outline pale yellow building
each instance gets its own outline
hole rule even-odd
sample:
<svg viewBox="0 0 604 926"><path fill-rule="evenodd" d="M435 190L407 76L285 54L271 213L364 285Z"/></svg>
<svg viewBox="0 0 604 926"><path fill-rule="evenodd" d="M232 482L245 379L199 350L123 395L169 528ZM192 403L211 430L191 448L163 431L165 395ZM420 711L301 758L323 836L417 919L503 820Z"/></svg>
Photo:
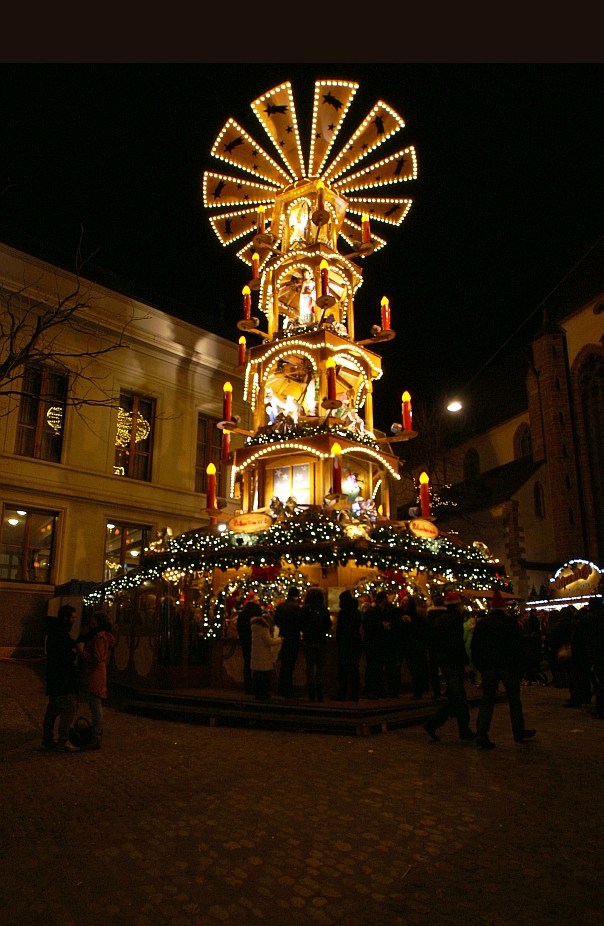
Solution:
<svg viewBox="0 0 604 926"><path fill-rule="evenodd" d="M222 432L215 426L222 417L223 384L232 381L234 412L243 415L241 378L233 373L237 363L237 345L154 308L87 281L6 246L0 245L0 306L5 335L12 317L38 316L44 307L54 307L68 296L79 305L72 324L60 325L46 355L20 368L14 384L0 383L0 499L2 506L0 545L0 653L42 646L48 600L68 582L97 583L135 567L147 546L169 527L175 536L206 523L206 466L213 461L218 467L218 495L225 500L226 510L235 512L236 502L227 499L231 468L222 463ZM5 358L9 343L4 337L0 362ZM61 594L82 590L75 584Z"/></svg>

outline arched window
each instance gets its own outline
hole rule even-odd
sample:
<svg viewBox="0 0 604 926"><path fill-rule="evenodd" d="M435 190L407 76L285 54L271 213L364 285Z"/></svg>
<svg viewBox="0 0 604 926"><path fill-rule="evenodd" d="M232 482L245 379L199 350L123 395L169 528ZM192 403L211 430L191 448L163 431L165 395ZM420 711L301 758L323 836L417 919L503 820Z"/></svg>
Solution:
<svg viewBox="0 0 604 926"><path fill-rule="evenodd" d="M544 492L541 483L535 482L533 487L534 499L534 507L535 517L541 518L545 518L545 509Z"/></svg>
<svg viewBox="0 0 604 926"><path fill-rule="evenodd" d="M466 453L464 459L464 480L468 480L476 478L480 475L480 459L478 451L474 448L470 448Z"/></svg>
<svg viewBox="0 0 604 926"><path fill-rule="evenodd" d="M532 442L530 426L524 421L517 429L514 435L514 459L519 459L528 456L532 454Z"/></svg>
<svg viewBox="0 0 604 926"><path fill-rule="evenodd" d="M593 503L593 512L595 517L598 546L600 556L604 556L604 358L601 353L589 353L582 364L578 376L578 387L583 417Z"/></svg>

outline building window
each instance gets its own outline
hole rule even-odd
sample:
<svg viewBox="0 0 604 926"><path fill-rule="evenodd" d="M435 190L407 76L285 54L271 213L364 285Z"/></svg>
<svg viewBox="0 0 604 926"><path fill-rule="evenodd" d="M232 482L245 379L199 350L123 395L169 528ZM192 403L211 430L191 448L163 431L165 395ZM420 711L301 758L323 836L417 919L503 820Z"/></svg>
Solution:
<svg viewBox="0 0 604 926"><path fill-rule="evenodd" d="M114 474L148 482L151 477L151 462L155 408L155 402L152 398L130 394L120 393L120 406L118 410L117 429L115 441L115 453Z"/></svg>
<svg viewBox="0 0 604 926"><path fill-rule="evenodd" d="M520 440L520 451L522 457L528 456L532 454L532 443L531 432L530 427L525 427L521 435Z"/></svg>
<svg viewBox="0 0 604 926"><path fill-rule="evenodd" d="M464 479L465 481L477 478L480 474L480 459L478 451L474 448L470 448L466 453L464 459Z"/></svg>
<svg viewBox="0 0 604 926"><path fill-rule="evenodd" d="M545 518L545 508L544 493L542 485L538 482L536 482L533 487L534 497L534 505L535 517L541 518Z"/></svg>
<svg viewBox="0 0 604 926"><path fill-rule="evenodd" d="M278 497L282 502L286 502L288 498L294 497L299 505L309 505L311 501L311 467L309 463L279 467L273 469L273 495Z"/></svg>
<svg viewBox="0 0 604 926"><path fill-rule="evenodd" d="M0 550L0 579L33 583L51 584L53 545L57 516L55 512L17 508L5 506L3 511Z"/></svg>
<svg viewBox="0 0 604 926"><path fill-rule="evenodd" d="M222 440L223 432L217 426L217 420L198 414L195 484L195 492L205 493L207 489L207 467L211 462L216 466L217 475L216 484L218 497L225 497L224 474L224 467L221 462L222 454Z"/></svg>
<svg viewBox="0 0 604 926"><path fill-rule="evenodd" d="M572 508L569 508L569 521L570 525L574 525L575 521L574 512Z"/></svg>
<svg viewBox="0 0 604 926"><path fill-rule="evenodd" d="M565 425L565 421L564 416L562 410L561 412L560 410L559 415L560 424L563 426Z"/></svg>
<svg viewBox="0 0 604 926"><path fill-rule="evenodd" d="M109 521L106 526L104 581L108 580L138 567L145 551L149 545L151 527Z"/></svg>
<svg viewBox="0 0 604 926"><path fill-rule="evenodd" d="M52 462L60 462L61 454L64 416L68 384L68 378L45 367L33 366L25 369L22 388L23 392L20 403L15 453L21 455Z"/></svg>

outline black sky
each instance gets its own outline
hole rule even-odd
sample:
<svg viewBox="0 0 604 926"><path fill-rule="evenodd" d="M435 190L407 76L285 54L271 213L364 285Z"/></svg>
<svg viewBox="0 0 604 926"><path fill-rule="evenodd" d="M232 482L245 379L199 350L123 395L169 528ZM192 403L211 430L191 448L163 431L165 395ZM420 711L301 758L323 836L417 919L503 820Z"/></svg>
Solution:
<svg viewBox="0 0 604 926"><path fill-rule="evenodd" d="M386 373L376 388L377 425L388 428L403 389L433 401L460 390L603 233L603 85L600 65L359 65L204 64L198 65L5 65L0 68L0 191L9 179L13 185L0 199L0 240L71 268L81 225L84 229L84 252L97 251L87 276L236 341L241 289L249 273L235 256L236 246L222 249L201 206L200 181L204 169L221 169L208 152L225 120L232 115L269 151L270 146L248 103L283 80L291 79L306 151L315 78L356 79L361 85L341 134L342 143L380 97L404 117L407 128L383 149L384 155L404 144L417 146L420 178L403 191L415 201L407 218L399 229L382 226L388 247L363 262L364 283L357 297L357 334L363 334L379 319L380 296L389 295L397 338L380 349ZM506 349L511 353L533 332L537 316Z"/></svg>

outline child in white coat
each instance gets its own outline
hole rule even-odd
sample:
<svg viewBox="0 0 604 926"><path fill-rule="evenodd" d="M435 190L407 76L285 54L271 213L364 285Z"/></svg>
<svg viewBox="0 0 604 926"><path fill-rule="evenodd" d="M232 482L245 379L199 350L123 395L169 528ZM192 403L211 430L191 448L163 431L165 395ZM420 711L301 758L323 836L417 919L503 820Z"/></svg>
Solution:
<svg viewBox="0 0 604 926"><path fill-rule="evenodd" d="M252 643L251 658L251 668L253 675L253 690L257 700L268 700L270 696L270 680L274 667L274 662L278 653L277 647L281 646L283 640L279 637L273 637L270 624L264 615L251 618Z"/></svg>

